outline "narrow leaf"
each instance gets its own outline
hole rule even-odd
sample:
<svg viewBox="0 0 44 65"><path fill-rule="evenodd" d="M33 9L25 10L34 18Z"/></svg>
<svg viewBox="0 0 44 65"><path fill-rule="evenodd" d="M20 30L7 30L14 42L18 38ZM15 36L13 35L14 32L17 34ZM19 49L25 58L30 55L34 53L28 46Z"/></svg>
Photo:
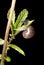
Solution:
<svg viewBox="0 0 44 65"><path fill-rule="evenodd" d="M28 13L27 9L23 9L21 12L21 14L20 12L16 21L15 25L18 29L19 26L20 28L21 26L24 22L28 15Z"/></svg>
<svg viewBox="0 0 44 65"><path fill-rule="evenodd" d="M10 47L14 49L20 53L25 56L25 54L23 50L21 48L14 44L9 44Z"/></svg>

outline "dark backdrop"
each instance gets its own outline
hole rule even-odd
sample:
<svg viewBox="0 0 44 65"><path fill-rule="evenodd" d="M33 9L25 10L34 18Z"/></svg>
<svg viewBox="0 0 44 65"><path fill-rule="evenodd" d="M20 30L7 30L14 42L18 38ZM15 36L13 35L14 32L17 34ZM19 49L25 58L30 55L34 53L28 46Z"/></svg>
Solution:
<svg viewBox="0 0 44 65"><path fill-rule="evenodd" d="M41 9L41 7L40 9L41 5L40 1L36 0L17 0L16 5L16 9L15 7L16 13L16 18L17 16L22 9L26 8L29 12L29 14L28 19L33 20L31 19L35 19L35 21L32 25L35 29L36 33L34 37L30 39L27 40L22 37L21 32L20 34L16 36L16 40L13 40L12 43L14 43L19 46L23 49L26 55L25 57L17 52L18 51L14 51L12 48L11 51L8 52L8 54L12 59L13 60L9 63L4 62L6 63L4 64L12 65L10 64L17 65L22 65L20 64L25 65L34 65L32 64L37 65L40 63L41 65L43 62L41 58L43 58L43 45L39 42L41 42L40 37L40 28L41 30L40 23L40 19L41 11L40 13ZM7 15L8 9L9 9L11 4L11 0L0 0L0 37L3 38L4 38L5 30L6 30L7 20ZM1 49L3 48L1 47L0 47Z"/></svg>

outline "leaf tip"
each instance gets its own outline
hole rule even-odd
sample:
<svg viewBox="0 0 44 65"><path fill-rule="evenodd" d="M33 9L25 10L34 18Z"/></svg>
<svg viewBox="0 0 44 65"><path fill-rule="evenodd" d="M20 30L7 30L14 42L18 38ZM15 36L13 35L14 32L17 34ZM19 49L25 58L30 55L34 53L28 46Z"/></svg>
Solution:
<svg viewBox="0 0 44 65"><path fill-rule="evenodd" d="M26 56L25 53L22 55Z"/></svg>

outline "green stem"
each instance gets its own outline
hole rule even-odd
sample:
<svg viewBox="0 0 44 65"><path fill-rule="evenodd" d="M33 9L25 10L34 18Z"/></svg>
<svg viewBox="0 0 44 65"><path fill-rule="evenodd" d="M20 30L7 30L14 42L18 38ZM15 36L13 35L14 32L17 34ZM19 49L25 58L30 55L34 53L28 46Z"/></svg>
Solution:
<svg viewBox="0 0 44 65"><path fill-rule="evenodd" d="M8 37L10 28L12 16L13 11L15 7L15 4L16 0L12 0L12 2L10 10L10 15L8 21L6 30L4 39L4 43L2 53L1 65L4 65L5 57L6 56L7 44Z"/></svg>

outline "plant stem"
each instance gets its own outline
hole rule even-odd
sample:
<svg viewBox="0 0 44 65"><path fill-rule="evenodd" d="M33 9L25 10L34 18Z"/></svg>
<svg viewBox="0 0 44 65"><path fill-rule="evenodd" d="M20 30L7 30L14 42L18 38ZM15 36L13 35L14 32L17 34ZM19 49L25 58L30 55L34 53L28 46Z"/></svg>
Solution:
<svg viewBox="0 0 44 65"><path fill-rule="evenodd" d="M13 11L15 7L16 0L12 0L12 2L10 10L10 16L9 16L7 25L5 35L4 39L4 43L2 53L1 65L4 65L5 57L6 56L7 44L8 37L10 28L12 16Z"/></svg>

